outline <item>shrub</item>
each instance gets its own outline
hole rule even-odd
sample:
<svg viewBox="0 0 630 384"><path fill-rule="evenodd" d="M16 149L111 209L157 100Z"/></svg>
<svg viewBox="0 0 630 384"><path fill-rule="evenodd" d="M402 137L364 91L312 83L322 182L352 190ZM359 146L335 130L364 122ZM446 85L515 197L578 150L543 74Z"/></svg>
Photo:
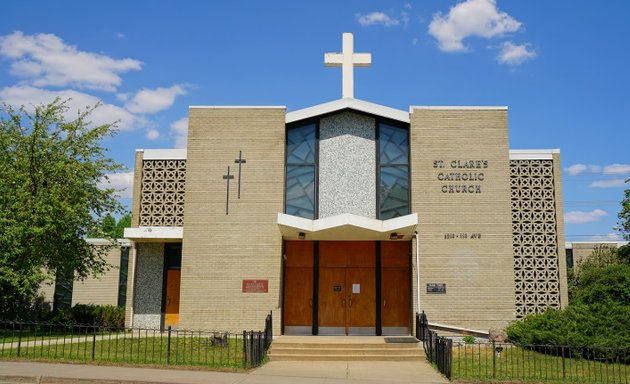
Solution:
<svg viewBox="0 0 630 384"><path fill-rule="evenodd" d="M70 309L62 310L54 312L49 320L55 322L67 324L94 325L102 327L115 328L124 328L124 323L125 309L120 307L109 305L77 304Z"/></svg>
<svg viewBox="0 0 630 384"><path fill-rule="evenodd" d="M467 344L474 344L476 340L474 336L468 335L466 336L464 336L462 340Z"/></svg>
<svg viewBox="0 0 630 384"><path fill-rule="evenodd" d="M628 347L630 343L630 329L627 325L627 320L630 316L630 306L614 304L574 304L563 310L549 309L541 314L530 315L521 321L514 322L507 327L506 332L510 341L519 344L536 344L578 347Z"/></svg>

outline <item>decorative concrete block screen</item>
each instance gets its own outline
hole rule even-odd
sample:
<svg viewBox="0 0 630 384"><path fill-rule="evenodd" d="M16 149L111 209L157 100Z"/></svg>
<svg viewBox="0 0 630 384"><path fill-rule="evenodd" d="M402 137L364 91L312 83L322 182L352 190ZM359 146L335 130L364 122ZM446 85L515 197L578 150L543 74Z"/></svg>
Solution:
<svg viewBox="0 0 630 384"><path fill-rule="evenodd" d="M529 314L543 312L548 307L560 308L560 301L557 230L556 225L555 198L553 164L552 160L510 160L511 199L516 301L516 317L521 318Z"/></svg>
<svg viewBox="0 0 630 384"><path fill-rule="evenodd" d="M140 215L140 226L183 226L186 167L186 160L143 160L141 190Z"/></svg>

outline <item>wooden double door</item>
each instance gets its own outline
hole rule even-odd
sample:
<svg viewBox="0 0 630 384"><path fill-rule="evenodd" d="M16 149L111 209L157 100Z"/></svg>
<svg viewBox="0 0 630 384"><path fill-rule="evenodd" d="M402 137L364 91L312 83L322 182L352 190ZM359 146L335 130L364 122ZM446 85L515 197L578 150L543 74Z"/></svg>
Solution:
<svg viewBox="0 0 630 384"><path fill-rule="evenodd" d="M285 249L286 258L284 280L284 334L356 335L408 334L410 321L409 242L345 242L341 241L317 242L291 242L287 241Z"/></svg>

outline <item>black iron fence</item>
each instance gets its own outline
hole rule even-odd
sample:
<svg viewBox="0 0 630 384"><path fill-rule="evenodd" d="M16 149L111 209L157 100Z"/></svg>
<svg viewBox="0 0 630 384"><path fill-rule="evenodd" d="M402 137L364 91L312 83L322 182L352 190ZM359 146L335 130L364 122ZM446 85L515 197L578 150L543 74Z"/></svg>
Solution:
<svg viewBox="0 0 630 384"><path fill-rule="evenodd" d="M258 366L265 360L268 348L272 340L272 315L270 312L265 321L264 331L244 331L240 333L212 331L195 331L169 328L163 331L154 329L144 329L112 328L71 324L34 323L16 322L0 322L0 358L47 359L59 359L81 361L113 362L133 364L182 365L194 365L221 368L249 368Z"/></svg>
<svg viewBox="0 0 630 384"><path fill-rule="evenodd" d="M425 312L416 314L416 337L422 341L428 360L437 366L438 370L448 378L454 380L477 381L526 381L556 383L583 383L628 384L630 380L630 348L552 346L548 345L518 345L507 343L454 341L448 338L438 336L435 332L430 330Z"/></svg>
<svg viewBox="0 0 630 384"><path fill-rule="evenodd" d="M423 342L424 349L428 360L437 366L438 370L450 380L452 376L452 340L438 336L436 332L430 330L428 324L427 318L424 312L416 314L416 337Z"/></svg>

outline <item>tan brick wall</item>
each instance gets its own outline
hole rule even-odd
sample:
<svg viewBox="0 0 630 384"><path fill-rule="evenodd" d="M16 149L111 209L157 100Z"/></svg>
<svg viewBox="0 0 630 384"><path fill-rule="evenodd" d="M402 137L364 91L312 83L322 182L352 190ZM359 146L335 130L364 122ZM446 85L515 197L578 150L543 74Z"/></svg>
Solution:
<svg viewBox="0 0 630 384"><path fill-rule="evenodd" d="M134 182L133 188L132 203L132 207L131 214L132 216L131 227L135 228L139 227L140 215L141 190L143 157L144 151L138 149L135 154Z"/></svg>
<svg viewBox="0 0 630 384"><path fill-rule="evenodd" d="M562 309L568 305L568 294L567 277L566 258L564 224L563 196L562 191L562 171L559 153L554 153L553 156L554 180L554 185L556 209L557 240L558 252L558 265L560 288L560 305Z"/></svg>
<svg viewBox="0 0 630 384"><path fill-rule="evenodd" d="M133 327L133 313L135 277L136 271L137 243L132 242L129 254L128 269L127 290L125 308L125 327Z"/></svg>
<svg viewBox="0 0 630 384"><path fill-rule="evenodd" d="M97 277L87 279L83 281L75 281L73 286L72 305L81 304L112 305L116 306L118 302L118 290L120 267L121 248L117 246L111 248L105 257L105 261L112 267L107 272Z"/></svg>
<svg viewBox="0 0 630 384"><path fill-rule="evenodd" d="M512 251L507 110L497 109L413 109L411 115L410 139L411 167L412 211L419 214L420 258L420 309L426 312L430 322L487 331L491 327L502 327L515 317L514 269ZM437 176L439 172L484 174L484 181L440 181ZM468 185L479 186L481 193L442 193L442 187L450 185ZM446 283L447 294L426 294L426 283ZM482 161L480 169L452 168L451 161ZM452 234L456 236L466 234L468 238L447 238ZM414 311L416 311L416 293L414 288ZM443 161L442 168L433 161ZM470 238L474 234L480 234L481 238ZM485 169L483 161L488 161ZM415 285L415 269L413 279Z"/></svg>
<svg viewBox="0 0 630 384"><path fill-rule="evenodd" d="M277 224L277 213L283 211L285 128L285 108L190 108L189 113L188 150L186 184L180 313L180 327L192 329L225 329L228 323L233 331L263 328L266 313L273 309L275 332L279 334L280 319L281 237ZM261 279L269 281L269 293L241 293L243 279ZM226 182L223 178L229 165L234 178L230 183L230 199L229 216L225 213L226 195ZM241 198L237 200L238 165L233 162L239 155L240 150L246 162L242 168Z"/></svg>

